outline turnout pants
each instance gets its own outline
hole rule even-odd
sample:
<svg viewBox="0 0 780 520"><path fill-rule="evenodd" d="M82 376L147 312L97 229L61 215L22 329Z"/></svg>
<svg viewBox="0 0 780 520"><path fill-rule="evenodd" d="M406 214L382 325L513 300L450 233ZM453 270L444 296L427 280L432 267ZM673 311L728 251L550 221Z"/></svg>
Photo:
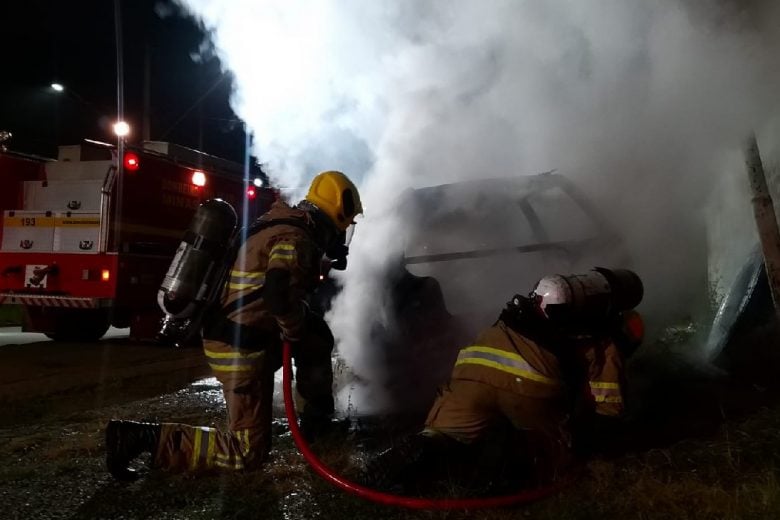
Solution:
<svg viewBox="0 0 780 520"><path fill-rule="evenodd" d="M465 444L471 444L483 438L490 428L499 423L502 417L508 420L519 433L517 441L525 443L524 451L537 476L544 480L554 479L568 464L571 458L571 438L568 429L568 417L560 402L555 399L532 398L476 381L454 379L440 389L440 393L427 417L423 434L429 436L444 435Z"/></svg>
<svg viewBox="0 0 780 520"><path fill-rule="evenodd" d="M281 366L281 341L257 351L238 350L226 343L213 340L204 340L204 352L216 378L222 383L228 418L227 430L223 431L210 427L193 426L175 423L163 423L160 439L153 461L155 466L169 471L194 471L210 469L238 470L256 468L268 457L271 446L271 429L274 374ZM320 317L317 322L311 323L303 340L292 347L295 364L296 391L303 402L302 414L325 417L332 415L334 407L332 392L333 377L331 359L334 340L329 328Z"/></svg>

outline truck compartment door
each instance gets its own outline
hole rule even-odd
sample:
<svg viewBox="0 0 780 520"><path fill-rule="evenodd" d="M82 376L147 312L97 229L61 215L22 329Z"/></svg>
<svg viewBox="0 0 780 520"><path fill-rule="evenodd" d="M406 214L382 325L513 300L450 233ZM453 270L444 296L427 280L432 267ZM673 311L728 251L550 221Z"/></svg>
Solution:
<svg viewBox="0 0 780 520"><path fill-rule="evenodd" d="M2 226L3 230L0 250L4 252L51 252L53 247L54 229L55 219L50 211L18 211L8 210L3 212Z"/></svg>

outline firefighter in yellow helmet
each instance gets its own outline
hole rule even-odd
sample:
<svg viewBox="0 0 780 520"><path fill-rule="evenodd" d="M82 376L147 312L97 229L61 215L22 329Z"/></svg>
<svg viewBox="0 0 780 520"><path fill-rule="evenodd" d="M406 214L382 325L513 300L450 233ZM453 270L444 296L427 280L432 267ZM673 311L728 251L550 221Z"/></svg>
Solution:
<svg viewBox="0 0 780 520"><path fill-rule="evenodd" d="M334 411L331 356L334 342L330 329L321 316L310 309L306 302L319 281L323 257L330 259L332 268L345 269L347 252L346 232L363 209L358 191L346 175L337 171L325 171L314 177L305 199L293 207L279 200L248 228L246 238L239 250L221 299L221 309L204 327L204 351L215 376L222 383L228 414L228 431L172 423L154 424L111 420L106 431L108 469L116 479L131 480L137 476L127 465L142 452L151 452L153 466L173 471L194 471L214 468L228 470L252 469L263 462L270 452L274 373L280 368L282 340L292 342L296 369L296 389L304 404L301 416L301 429L311 438L328 428Z"/></svg>
<svg viewBox="0 0 780 520"><path fill-rule="evenodd" d="M642 283L634 273L624 270L597 269L585 275L551 276L541 278L528 298L516 294L493 325L482 332L472 344L460 350L449 382L441 387L420 434L407 439L369 463L365 477L367 484L383 487L421 473L436 460L452 461L469 458L468 449L486 437L494 427L509 424L512 440L504 452L507 457L521 455L529 477L538 481L556 480L572 460L572 437L570 420L576 406L584 408L584 420L589 423L592 416L619 417L624 411L624 376L623 361L641 342L643 331L641 317L633 309L642 298Z"/></svg>

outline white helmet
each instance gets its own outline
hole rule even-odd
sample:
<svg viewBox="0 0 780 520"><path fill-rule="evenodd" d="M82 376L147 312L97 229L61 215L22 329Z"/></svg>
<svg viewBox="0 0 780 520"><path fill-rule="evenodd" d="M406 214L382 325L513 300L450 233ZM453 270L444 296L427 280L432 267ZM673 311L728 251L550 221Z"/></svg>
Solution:
<svg viewBox="0 0 780 520"><path fill-rule="evenodd" d="M613 270L596 268L587 273L572 275L548 275L538 281L530 297L537 309L545 318L561 322L599 320L617 311L632 309L641 301L643 292L641 280L635 273L627 270Z"/></svg>
<svg viewBox="0 0 780 520"><path fill-rule="evenodd" d="M548 306L553 305L567 305L572 303L572 292L570 286L562 276L558 275L552 275L544 277L538 281L531 294L531 298L535 306L541 313L545 317L549 319Z"/></svg>
<svg viewBox="0 0 780 520"><path fill-rule="evenodd" d="M584 318L599 309L606 311L609 306L611 289L608 279L600 272L594 270L585 274L577 275L550 275L542 278L536 285L531 296L539 311L548 319L567 322L578 319Z"/></svg>

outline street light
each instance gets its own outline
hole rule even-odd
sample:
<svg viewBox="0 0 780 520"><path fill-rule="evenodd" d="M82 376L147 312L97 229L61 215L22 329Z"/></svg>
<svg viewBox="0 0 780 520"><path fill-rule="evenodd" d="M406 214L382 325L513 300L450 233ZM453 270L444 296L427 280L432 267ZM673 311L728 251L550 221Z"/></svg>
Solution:
<svg viewBox="0 0 780 520"><path fill-rule="evenodd" d="M130 134L130 127L128 123L124 121L117 121L113 126L113 131L118 137L123 138Z"/></svg>
<svg viewBox="0 0 780 520"><path fill-rule="evenodd" d="M103 109L96 106L92 103L88 101L71 87L58 82L51 83L49 88L57 95L61 94L68 98L71 98L77 101L94 111L97 115L102 116L106 111Z"/></svg>

